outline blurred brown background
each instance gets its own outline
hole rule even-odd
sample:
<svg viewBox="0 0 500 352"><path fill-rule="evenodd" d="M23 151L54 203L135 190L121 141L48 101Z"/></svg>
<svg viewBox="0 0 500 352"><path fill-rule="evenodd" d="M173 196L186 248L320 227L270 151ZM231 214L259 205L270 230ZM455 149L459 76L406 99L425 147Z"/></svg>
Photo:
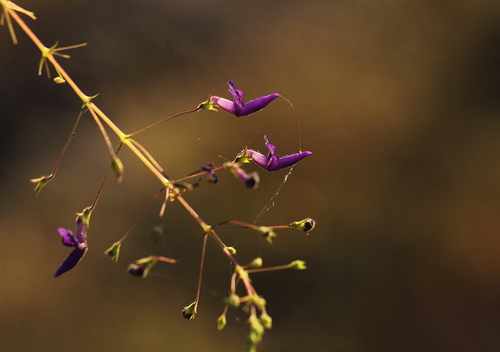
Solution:
<svg viewBox="0 0 500 352"><path fill-rule="evenodd" d="M194 108L210 94L228 97L227 81L232 79L248 100L277 91L293 103L280 99L258 114L239 119L224 112L202 112L176 119L138 137L173 178L187 175L209 160L220 164L247 146L265 151L263 135L268 134L279 155L310 149L315 154L300 163L280 190L271 209L258 217L282 183L287 172L261 173L260 189L247 192L229 173L220 173L220 185L204 184L185 197L209 224L232 218L259 224L281 224L312 216L318 227L308 237L296 231L280 231L272 247L251 231L223 232L221 238L238 249L238 259L243 263L261 255L268 266L303 259L309 270L267 273L253 276L257 290L266 298L275 327L267 332L258 351L281 352L324 351L500 351L500 3L496 1L232 1L228 0L166 1L40 1L26 0L17 4L35 12L37 21L25 20L47 46L89 42L88 47L71 51L72 59L59 61L87 95L101 94L94 102L128 133L178 112ZM125 166L124 183L108 182L90 223L88 254L74 270L55 280L52 275L71 249L61 245L57 227L74 228L74 213L91 204L109 163L106 147L92 117L86 113L56 178L36 197L28 180L51 172L77 117L81 103L66 85L57 85L36 73L40 53L16 25L20 43L14 47L5 26L0 28L0 163L0 264L3 270L0 286L0 343L2 351L240 351L247 332L246 315L231 309L224 332L215 329L229 285L230 267L218 248L209 241L199 313L194 321L184 321L179 311L195 299L200 251L178 266L157 265L147 280L132 278L125 270L131 261L154 253L178 258L200 234L200 229L177 203L169 204L165 220L166 239L156 247L148 237L161 203L155 203L124 244L117 265L101 253L124 234L161 185L127 149L120 154Z"/></svg>

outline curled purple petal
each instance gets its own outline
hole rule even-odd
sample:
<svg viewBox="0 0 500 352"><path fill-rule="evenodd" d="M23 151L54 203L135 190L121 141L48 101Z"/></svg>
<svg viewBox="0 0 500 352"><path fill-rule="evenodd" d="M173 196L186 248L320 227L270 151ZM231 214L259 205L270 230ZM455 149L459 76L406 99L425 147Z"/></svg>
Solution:
<svg viewBox="0 0 500 352"><path fill-rule="evenodd" d="M229 90L233 97L235 101L235 103L238 107L238 110L241 110L243 107L243 98L244 94L242 90L237 90L233 81L229 81L228 83L229 87Z"/></svg>
<svg viewBox="0 0 500 352"><path fill-rule="evenodd" d="M57 277L75 267L78 262L82 259L88 249L85 245L82 249L78 247L73 250L65 260L59 268L54 275L54 277Z"/></svg>
<svg viewBox="0 0 500 352"><path fill-rule="evenodd" d="M265 137L265 143L269 151L269 156L273 156L275 155L276 147L272 144L270 144L267 134Z"/></svg>
<svg viewBox="0 0 500 352"><path fill-rule="evenodd" d="M58 231L59 233L62 237L62 241L63 245L71 247L73 247L77 246L77 243L73 234L70 230L67 230L63 228L59 228Z"/></svg>

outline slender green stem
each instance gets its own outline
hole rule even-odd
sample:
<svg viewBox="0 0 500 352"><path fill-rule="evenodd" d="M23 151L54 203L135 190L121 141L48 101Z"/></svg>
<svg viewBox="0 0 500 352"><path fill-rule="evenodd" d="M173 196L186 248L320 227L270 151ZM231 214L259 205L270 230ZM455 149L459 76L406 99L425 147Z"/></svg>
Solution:
<svg viewBox="0 0 500 352"><path fill-rule="evenodd" d="M291 267L290 263L285 265L283 265L271 267L261 268L247 269L247 272L250 273L256 273L274 271L279 270L290 269Z"/></svg>
<svg viewBox="0 0 500 352"><path fill-rule="evenodd" d="M124 134L97 106L89 101L88 106L95 110L95 111L101 118L118 136L123 144L127 145L131 150L155 175L165 186L171 184L167 177L164 176L148 159L130 140L128 135Z"/></svg>
<svg viewBox="0 0 500 352"><path fill-rule="evenodd" d="M179 259L174 259L166 257L160 256L153 256L154 259L158 261L165 262L172 264L177 264L183 261L196 247L201 240L201 239L205 239L207 238L206 234L203 234L193 245L193 246L188 249Z"/></svg>
<svg viewBox="0 0 500 352"><path fill-rule="evenodd" d="M168 179L169 179L168 175L166 174L164 170L156 161L152 156L143 146L133 139L129 139L137 148L141 149L140 150L148 159L160 173Z"/></svg>
<svg viewBox="0 0 500 352"><path fill-rule="evenodd" d="M68 148L71 141L76 133L76 130L82 115L83 111L83 109L81 109L72 131L68 140L54 167L53 171L51 175L47 177L47 181L55 177L58 168L60 163Z"/></svg>
<svg viewBox="0 0 500 352"><path fill-rule="evenodd" d="M96 114L93 109L89 109L89 110L94 118L95 121L101 131L102 134L104 138L105 142L107 146L112 160L115 160L116 158L117 157L110 140L108 135L104 127Z"/></svg>
<svg viewBox="0 0 500 352"><path fill-rule="evenodd" d="M179 113L164 119L160 121L148 126L130 134L130 136L134 136L145 131L149 129L157 126L174 118L179 116L195 112L199 111L202 108L198 107L195 109Z"/></svg>
<svg viewBox="0 0 500 352"><path fill-rule="evenodd" d="M159 191L157 193L152 199L146 206L131 227L125 234L118 242L118 243L122 243L128 236L135 227L139 221L143 216L145 213L151 206L165 188L164 187Z"/></svg>
<svg viewBox="0 0 500 352"><path fill-rule="evenodd" d="M208 171L197 171L193 173L181 178L175 180L176 182L185 180L197 177L202 176L208 173ZM225 168L223 167L225 166L217 166L219 167L214 167L212 171L218 171Z"/></svg>
<svg viewBox="0 0 500 352"><path fill-rule="evenodd" d="M195 302L199 302L199 298L201 289L202 275L203 271L204 261L206 249L207 239L208 237L205 233L204 238L204 240L202 248L201 262L200 266L199 279L198 283L197 294Z"/></svg>
<svg viewBox="0 0 500 352"><path fill-rule="evenodd" d="M95 199L93 203L90 207L87 208L87 210L92 211L95 207L101 194L102 190L107 179L112 168L112 166L109 166L109 167L100 186ZM119 152L123 144L120 144L115 153L116 155Z"/></svg>

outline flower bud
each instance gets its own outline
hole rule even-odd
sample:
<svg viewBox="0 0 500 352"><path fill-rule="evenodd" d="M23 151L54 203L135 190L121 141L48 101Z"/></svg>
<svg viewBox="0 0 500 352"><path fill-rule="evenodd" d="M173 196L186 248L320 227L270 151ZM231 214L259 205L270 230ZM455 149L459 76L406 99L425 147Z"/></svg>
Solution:
<svg viewBox="0 0 500 352"><path fill-rule="evenodd" d="M34 179L30 179L30 182L36 184L34 191L37 192L37 196L38 195L44 186L49 182L52 177L53 176L42 176L42 177Z"/></svg>
<svg viewBox="0 0 500 352"><path fill-rule="evenodd" d="M270 329L272 328L272 318L266 313L262 313L260 317L260 321L265 328Z"/></svg>
<svg viewBox="0 0 500 352"><path fill-rule="evenodd" d="M259 309L265 306L267 302L266 301L263 297L256 295L252 295L251 297L252 301Z"/></svg>
<svg viewBox="0 0 500 352"><path fill-rule="evenodd" d="M231 294L230 296L224 299L224 304L225 304L234 308L237 308L240 304L240 298L239 296L235 294Z"/></svg>
<svg viewBox="0 0 500 352"><path fill-rule="evenodd" d="M236 255L236 249L233 247L226 247L230 254L235 255Z"/></svg>
<svg viewBox="0 0 500 352"><path fill-rule="evenodd" d="M156 225L153 229L151 235L151 239L152 237L155 244L162 241L164 235L163 233L163 229L161 225Z"/></svg>
<svg viewBox="0 0 500 352"><path fill-rule="evenodd" d="M118 157L114 157L112 161L112 168L117 177L118 184L119 182L120 184L123 178L124 169L123 165L121 161Z"/></svg>
<svg viewBox="0 0 500 352"><path fill-rule="evenodd" d="M262 259L263 258L259 257L253 260L251 264L251 268L261 268L263 263Z"/></svg>
<svg viewBox="0 0 500 352"><path fill-rule="evenodd" d="M121 242L115 242L111 247L104 252L104 254L109 256L113 260L116 262L118 261L118 258L121 245Z"/></svg>
<svg viewBox="0 0 500 352"><path fill-rule="evenodd" d="M312 219L310 218L306 218L306 219L292 223L291 226L299 230L303 231L307 233L312 230L315 226L316 222Z"/></svg>
<svg viewBox="0 0 500 352"><path fill-rule="evenodd" d="M292 262L291 261L290 266L291 268L297 270L305 270L307 268L306 265L305 261L300 260L296 260Z"/></svg>
<svg viewBox="0 0 500 352"><path fill-rule="evenodd" d="M65 83L66 82L62 77L58 76L54 78L54 82L57 84Z"/></svg>
<svg viewBox="0 0 500 352"><path fill-rule="evenodd" d="M197 307L198 303L196 302L194 302L189 305L190 306L184 307L184 308L181 313L184 318L188 320L194 319L197 312Z"/></svg>
<svg viewBox="0 0 500 352"><path fill-rule="evenodd" d="M141 277L146 278L148 275L151 269L157 261L151 256L149 257L140 259L129 265L128 270L129 273L133 276Z"/></svg>
<svg viewBox="0 0 500 352"><path fill-rule="evenodd" d="M251 327L251 331L256 334L256 336L261 338L264 333L264 327L260 321L259 319L258 319L254 316L253 316L249 318L249 322Z"/></svg>
<svg viewBox="0 0 500 352"><path fill-rule="evenodd" d="M225 327L226 323L226 318L224 314L220 316L217 321L217 329L220 331Z"/></svg>
<svg viewBox="0 0 500 352"><path fill-rule="evenodd" d="M263 233L264 237L268 242L270 244L272 244L272 239L273 237L277 237L276 233L270 228L268 227L262 226L258 228L260 232Z"/></svg>

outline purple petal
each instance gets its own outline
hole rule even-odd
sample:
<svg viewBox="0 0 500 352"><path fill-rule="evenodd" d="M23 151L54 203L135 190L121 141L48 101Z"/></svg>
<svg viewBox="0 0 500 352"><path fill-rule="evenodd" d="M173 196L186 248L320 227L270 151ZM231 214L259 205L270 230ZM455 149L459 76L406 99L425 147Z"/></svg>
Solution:
<svg viewBox="0 0 500 352"><path fill-rule="evenodd" d="M271 161L271 158L260 153L252 150L247 150L247 155L251 157L254 162L258 165L266 169L268 169L267 168Z"/></svg>
<svg viewBox="0 0 500 352"><path fill-rule="evenodd" d="M286 156L280 158L274 163L268 167L268 171L277 171L290 166L294 165L300 161L304 158L312 154L312 152L308 151L307 151L295 154Z"/></svg>
<svg viewBox="0 0 500 352"><path fill-rule="evenodd" d="M238 105L231 101L224 98L221 98L216 96L212 96L211 99L214 102L221 108L226 111L232 114L235 114L238 109Z"/></svg>
<svg viewBox="0 0 500 352"><path fill-rule="evenodd" d="M88 248L86 247L82 247L84 248L75 248L69 255L59 268L54 275L54 277L57 277L66 272L70 270L82 259L86 252Z"/></svg>
<svg viewBox="0 0 500 352"><path fill-rule="evenodd" d="M228 83L229 87L229 90L233 97L240 110L242 109L243 105L243 97L244 95L242 90L237 90L233 81L229 81Z"/></svg>
<svg viewBox="0 0 500 352"><path fill-rule="evenodd" d="M82 245L82 244L86 245L86 236L85 227L83 223L83 219L80 215L77 219L76 239L78 245Z"/></svg>
<svg viewBox="0 0 500 352"><path fill-rule="evenodd" d="M269 140L266 134L265 139L265 143L269 151L269 156L271 157L275 155L275 153L276 147L273 145L269 143Z"/></svg>
<svg viewBox="0 0 500 352"><path fill-rule="evenodd" d="M275 93L267 96L264 96L246 103L244 103L242 109L241 109L234 114L239 117L242 116L246 116L258 111L262 109L267 106L270 102L279 97L279 93Z"/></svg>
<svg viewBox="0 0 500 352"><path fill-rule="evenodd" d="M62 237L62 241L63 245L71 247L73 247L77 246L77 244L72 232L63 228L59 228L58 231L59 233Z"/></svg>

